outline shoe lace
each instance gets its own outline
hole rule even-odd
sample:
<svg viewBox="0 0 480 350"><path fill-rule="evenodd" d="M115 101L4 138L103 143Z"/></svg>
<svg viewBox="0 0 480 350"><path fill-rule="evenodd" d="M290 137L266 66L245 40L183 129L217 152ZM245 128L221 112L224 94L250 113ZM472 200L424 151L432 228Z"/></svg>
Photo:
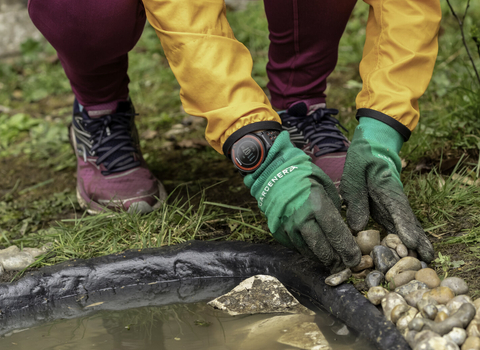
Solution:
<svg viewBox="0 0 480 350"><path fill-rule="evenodd" d="M83 119L84 128L90 133L90 138L92 145L91 152L98 155L96 162L97 166L103 163L107 170L102 172L103 175L108 175L112 173L124 171L136 167L140 165L140 161L136 159L135 155L138 151L135 146L131 134L131 119L135 114L131 113L117 112L111 115L107 115L97 118Z"/></svg>
<svg viewBox="0 0 480 350"><path fill-rule="evenodd" d="M295 116L285 113L282 117L282 121L284 125L296 127L298 131L302 133L304 139L307 143L310 142L310 149L312 150L316 144L320 150L314 154L317 157L326 154L336 152L347 151L348 147L344 145L345 140L348 144L348 140L337 127L337 125L347 132L349 131L335 118L331 115L337 115L339 111L335 109L319 108L312 114L305 116Z"/></svg>

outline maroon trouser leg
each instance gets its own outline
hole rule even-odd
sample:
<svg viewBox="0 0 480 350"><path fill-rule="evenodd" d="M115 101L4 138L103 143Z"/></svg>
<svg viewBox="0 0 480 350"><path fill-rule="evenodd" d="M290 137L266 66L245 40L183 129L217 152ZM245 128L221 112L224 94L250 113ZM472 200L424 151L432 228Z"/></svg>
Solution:
<svg viewBox="0 0 480 350"><path fill-rule="evenodd" d="M333 70L337 61L339 41L355 4L357 0L264 0L270 33L269 63L267 65L267 73L270 81L268 85L271 95L272 105L278 109L286 109L294 102L302 100L312 104L325 102L326 79Z"/></svg>
<svg viewBox="0 0 480 350"><path fill-rule="evenodd" d="M146 18L142 2L137 0L83 0L79 1L67 0L29 0L29 14L34 24L57 51L58 55L66 74L70 81L74 93L81 104L86 107L99 105L120 100L125 100L128 96L128 87L129 79L127 74L128 62L128 52L133 48L140 37L144 27Z"/></svg>

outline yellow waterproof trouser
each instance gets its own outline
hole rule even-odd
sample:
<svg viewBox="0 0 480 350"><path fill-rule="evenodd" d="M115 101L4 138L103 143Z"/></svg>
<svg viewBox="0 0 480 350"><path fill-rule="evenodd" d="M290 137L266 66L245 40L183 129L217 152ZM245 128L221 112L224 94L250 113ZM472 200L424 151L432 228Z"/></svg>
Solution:
<svg viewBox="0 0 480 350"><path fill-rule="evenodd" d="M264 121L280 121L264 93L251 77L252 65L251 55L245 46L236 40L225 16L226 10L224 0L143 0L149 22L155 29L160 39L171 68L181 87L180 96L185 110L188 114L207 118L206 138L215 150L222 153L222 145L231 134L248 124ZM419 114L417 100L424 92L430 80L438 49L437 36L441 16L439 0L365 0L371 6L367 27L367 36L360 71L364 83L363 88L357 98L357 106L360 116L368 116L379 119L396 128L407 139L418 122Z"/></svg>

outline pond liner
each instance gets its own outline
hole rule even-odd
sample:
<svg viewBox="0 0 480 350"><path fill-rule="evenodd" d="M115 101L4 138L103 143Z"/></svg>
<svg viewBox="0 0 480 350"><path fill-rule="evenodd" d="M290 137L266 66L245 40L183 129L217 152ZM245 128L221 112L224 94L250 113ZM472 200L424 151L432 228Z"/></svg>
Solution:
<svg viewBox="0 0 480 350"><path fill-rule="evenodd" d="M324 283L328 273L323 266L279 245L252 244L241 242L214 242L190 241L181 245L132 251L86 260L71 261L35 271L10 284L0 284L0 335L5 335L15 329L30 327L36 323L50 321L61 318L72 318L103 309L121 309L158 303L193 302L219 296L233 288L239 281L258 274L275 276L292 292L305 297L336 317L366 338L379 349L411 349L392 323L386 320L380 311L350 284L343 284L337 287L330 287Z"/></svg>

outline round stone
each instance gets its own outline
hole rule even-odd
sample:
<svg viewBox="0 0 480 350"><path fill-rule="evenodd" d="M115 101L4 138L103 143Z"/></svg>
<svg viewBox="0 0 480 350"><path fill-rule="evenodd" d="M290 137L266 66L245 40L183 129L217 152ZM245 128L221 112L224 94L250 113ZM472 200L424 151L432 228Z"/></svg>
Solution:
<svg viewBox="0 0 480 350"><path fill-rule="evenodd" d="M391 312L397 305L402 304L406 304L404 298L400 295L394 292L392 292L388 294L381 300L381 303L385 318L389 321L391 320Z"/></svg>
<svg viewBox="0 0 480 350"><path fill-rule="evenodd" d="M357 266L353 267L352 270L353 272L357 272L370 268L374 266L373 261L373 259L368 255L363 255L360 262Z"/></svg>
<svg viewBox="0 0 480 350"><path fill-rule="evenodd" d="M421 260L421 265L422 269L428 268L428 264L422 261Z"/></svg>
<svg viewBox="0 0 480 350"><path fill-rule="evenodd" d="M440 279L437 274L433 269L429 268L424 268L426 269L421 269L415 273L415 279L424 283L431 289L440 286Z"/></svg>
<svg viewBox="0 0 480 350"><path fill-rule="evenodd" d="M467 303L474 305L471 299L471 298L466 295L458 295L450 300L446 305L451 314L455 313L461 306L462 304Z"/></svg>
<svg viewBox="0 0 480 350"><path fill-rule="evenodd" d="M415 277L416 271L405 271L396 275L394 278L392 286L397 287L398 287L402 286L415 279Z"/></svg>
<svg viewBox="0 0 480 350"><path fill-rule="evenodd" d="M387 282L393 280L394 276L404 271L412 270L413 271L417 271L421 269L421 265L419 260L415 258L406 256L408 257L406 257L401 259L389 270L388 271L385 276Z"/></svg>
<svg viewBox="0 0 480 350"><path fill-rule="evenodd" d="M380 232L377 230L366 230L358 233L356 239L357 244L359 247L362 253L362 255L369 255L371 251L372 251L374 246L379 245L380 245Z"/></svg>
<svg viewBox="0 0 480 350"><path fill-rule="evenodd" d="M463 328L455 327L454 327L451 332L443 336L443 338L449 341L451 341L460 346L461 345L465 342L467 336L466 332Z"/></svg>
<svg viewBox="0 0 480 350"><path fill-rule="evenodd" d="M387 294L389 294L388 290L380 286L374 286L369 289L367 293L367 297L370 302L375 305L379 305L381 303L382 299L386 297Z"/></svg>
<svg viewBox="0 0 480 350"><path fill-rule="evenodd" d="M480 338L478 337L467 337L467 338L461 348L461 350L480 350Z"/></svg>
<svg viewBox="0 0 480 350"><path fill-rule="evenodd" d="M413 258L418 258L418 255L416 251L414 250L409 249L408 252L408 256L415 257Z"/></svg>
<svg viewBox="0 0 480 350"><path fill-rule="evenodd" d="M379 286L384 280L384 274L379 271L375 270L371 272L365 277L365 281L368 287L370 288L375 286Z"/></svg>
<svg viewBox="0 0 480 350"><path fill-rule="evenodd" d="M431 299L435 300L438 304L447 304L450 300L454 298L454 294L448 287L444 287L440 286L431 290L423 295L422 299Z"/></svg>
<svg viewBox="0 0 480 350"><path fill-rule="evenodd" d="M468 286L465 281L461 278L455 277L448 277L443 280L440 285L441 286L450 288L455 295L467 294L469 290Z"/></svg>
<svg viewBox="0 0 480 350"><path fill-rule="evenodd" d="M379 245L378 245L373 248L372 253L373 260L376 270L377 270L385 274L390 269L396 264L396 260L393 254L389 248Z"/></svg>

